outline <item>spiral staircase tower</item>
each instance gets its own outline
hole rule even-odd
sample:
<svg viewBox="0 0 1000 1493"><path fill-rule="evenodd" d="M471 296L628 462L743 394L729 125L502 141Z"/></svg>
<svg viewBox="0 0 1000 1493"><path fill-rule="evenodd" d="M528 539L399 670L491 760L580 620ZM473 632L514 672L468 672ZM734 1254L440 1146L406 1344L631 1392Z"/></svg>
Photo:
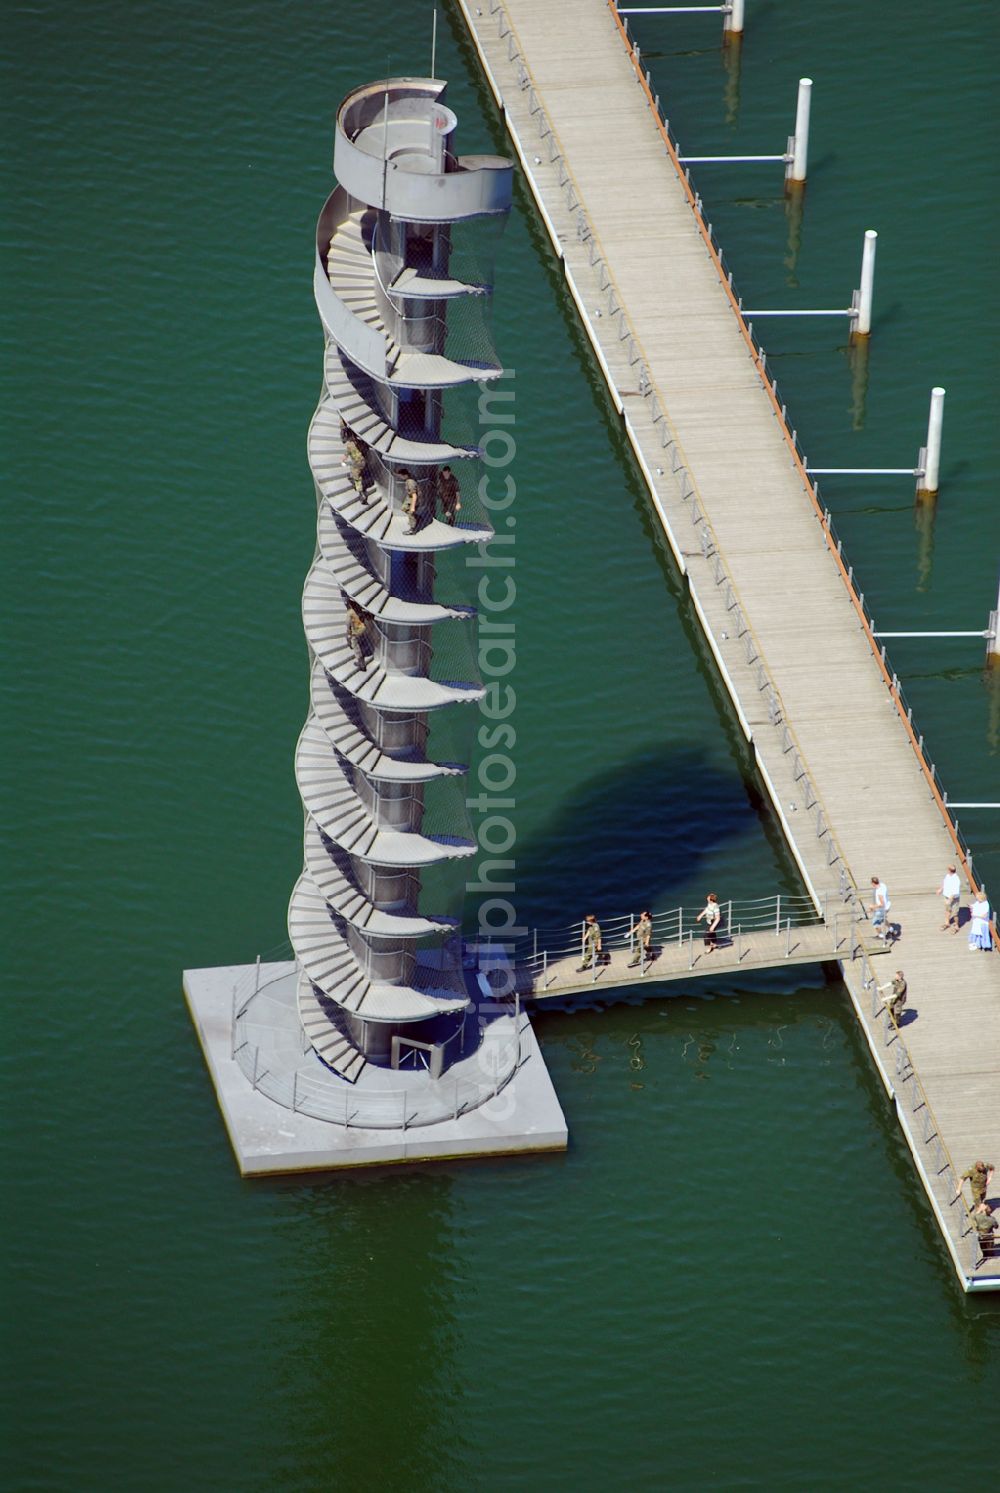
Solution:
<svg viewBox="0 0 1000 1493"><path fill-rule="evenodd" d="M311 659L310 711L296 749L295 772L305 811L304 869L291 895L287 924L298 968L298 1010L304 1037L331 1072L354 1084L369 1064L388 1064L395 1035L442 1043L463 1019L468 1005L457 920L424 905L423 872L475 854L469 834L442 834L426 829L427 798L443 780L465 774L466 765L427 756L434 714L474 703L484 693L470 666L467 677L450 677L448 630L474 628L474 608L435 597L437 556L493 537L486 518L475 519L476 443L449 442L444 433L448 393L503 373L485 340L471 358L453 331L456 317L492 293L481 275L461 277L452 242L459 224L505 219L510 207L512 167L505 159L454 154L455 115L444 103L446 84L430 79L393 78L357 88L338 108L334 160L337 186L319 214L314 289L325 338L323 391L309 430L308 453L318 500L317 550L303 592L303 622ZM439 500L444 466L458 479L463 508Z"/></svg>

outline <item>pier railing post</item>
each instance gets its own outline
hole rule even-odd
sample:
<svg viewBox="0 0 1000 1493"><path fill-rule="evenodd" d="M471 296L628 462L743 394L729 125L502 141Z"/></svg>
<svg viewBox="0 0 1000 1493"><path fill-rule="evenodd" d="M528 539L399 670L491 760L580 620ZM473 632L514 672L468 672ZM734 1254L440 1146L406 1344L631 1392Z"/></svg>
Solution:
<svg viewBox="0 0 1000 1493"><path fill-rule="evenodd" d="M689 969L693 967L694 962L693 941L694 933L692 928L689 932Z"/></svg>
<svg viewBox="0 0 1000 1493"><path fill-rule="evenodd" d="M776 898L775 927L775 935L780 936L781 920L781 897L779 893Z"/></svg>
<svg viewBox="0 0 1000 1493"><path fill-rule="evenodd" d="M789 959L791 951L791 918L789 917L786 921L786 946L785 957Z"/></svg>

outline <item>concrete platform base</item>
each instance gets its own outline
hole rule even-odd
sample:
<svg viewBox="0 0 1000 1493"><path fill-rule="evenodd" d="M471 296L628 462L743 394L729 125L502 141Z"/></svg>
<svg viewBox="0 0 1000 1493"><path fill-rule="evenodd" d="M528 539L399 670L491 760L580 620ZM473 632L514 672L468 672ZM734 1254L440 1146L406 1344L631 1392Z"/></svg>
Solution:
<svg viewBox="0 0 1000 1493"><path fill-rule="evenodd" d="M372 1129L312 1118L275 1101L254 1087L232 1054L233 990L253 978L254 966L231 966L184 971L183 990L209 1068L229 1137L243 1177L358 1166L566 1149L568 1137L565 1119L526 1014L520 1014L521 1063L513 1077L492 1097L487 1089L485 1103L433 1125ZM379 1083L387 1090L398 1080L401 1093L430 1080L429 1075L378 1070ZM261 976L279 978L286 966L264 966Z"/></svg>

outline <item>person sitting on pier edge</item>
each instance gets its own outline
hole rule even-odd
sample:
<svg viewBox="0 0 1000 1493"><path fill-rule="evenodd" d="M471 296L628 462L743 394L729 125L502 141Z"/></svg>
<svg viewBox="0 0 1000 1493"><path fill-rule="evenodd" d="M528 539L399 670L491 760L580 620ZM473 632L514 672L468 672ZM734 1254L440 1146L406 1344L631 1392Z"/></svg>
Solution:
<svg viewBox="0 0 1000 1493"><path fill-rule="evenodd" d="M898 1028L907 996L907 985L902 970L897 970L892 980L884 985L878 987L879 994L885 991L890 992L889 996L883 995L882 1002Z"/></svg>
<svg viewBox="0 0 1000 1493"><path fill-rule="evenodd" d="M986 1199L986 1193L994 1173L993 1164L978 1160L962 1174L958 1191L955 1195L956 1199L962 1195L962 1183L969 1179L972 1193L972 1207L974 1211Z"/></svg>
<svg viewBox="0 0 1000 1493"><path fill-rule="evenodd" d="M984 1254L992 1251L996 1243L994 1234L998 1227L997 1221L988 1204L984 1200L974 1209L971 1220L978 1234L980 1245Z"/></svg>
<svg viewBox="0 0 1000 1493"><path fill-rule="evenodd" d="M950 864L939 889L939 894L944 900L946 920L940 931L945 931L950 928L953 933L957 934L959 930L961 885L956 866Z"/></svg>
<svg viewBox="0 0 1000 1493"><path fill-rule="evenodd" d="M706 906L697 916L697 921L705 920L705 933L704 937L706 953L713 952L717 945L717 932L721 919L721 911L716 893L709 893L707 897Z"/></svg>
<svg viewBox="0 0 1000 1493"><path fill-rule="evenodd" d="M366 651L367 631L367 622L361 609L354 602L348 602L346 612L346 639L357 668L362 672L367 672L368 660Z"/></svg>
<svg viewBox="0 0 1000 1493"><path fill-rule="evenodd" d="M886 939L886 917L891 904L887 885L877 876L873 876L870 881L873 888L873 900L869 907L869 911L872 915L872 924L876 937L880 939Z"/></svg>
<svg viewBox="0 0 1000 1493"><path fill-rule="evenodd" d="M600 926L594 914L589 914L585 916L583 931L583 962L577 971L581 973L599 962L602 951L602 940Z"/></svg>
<svg viewBox="0 0 1000 1493"><path fill-rule="evenodd" d="M644 910L635 924L632 933L634 948L633 956L628 964L629 968L649 962L651 955L652 923L651 912Z"/></svg>
<svg viewBox="0 0 1000 1493"><path fill-rule="evenodd" d="M450 467L446 465L441 470L438 478L437 495L440 504L444 522L451 526L455 525L458 512L461 508L460 491L459 485Z"/></svg>

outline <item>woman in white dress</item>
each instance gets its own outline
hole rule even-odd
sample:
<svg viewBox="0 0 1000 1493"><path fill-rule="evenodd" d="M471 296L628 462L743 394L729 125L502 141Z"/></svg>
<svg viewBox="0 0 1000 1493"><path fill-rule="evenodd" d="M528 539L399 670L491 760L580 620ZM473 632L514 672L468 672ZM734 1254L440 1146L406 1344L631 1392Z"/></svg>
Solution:
<svg viewBox="0 0 1000 1493"><path fill-rule="evenodd" d="M970 949L990 951L991 947L991 934L989 924L990 909L988 901L983 897L973 902L970 910L971 916L971 922L968 942Z"/></svg>

